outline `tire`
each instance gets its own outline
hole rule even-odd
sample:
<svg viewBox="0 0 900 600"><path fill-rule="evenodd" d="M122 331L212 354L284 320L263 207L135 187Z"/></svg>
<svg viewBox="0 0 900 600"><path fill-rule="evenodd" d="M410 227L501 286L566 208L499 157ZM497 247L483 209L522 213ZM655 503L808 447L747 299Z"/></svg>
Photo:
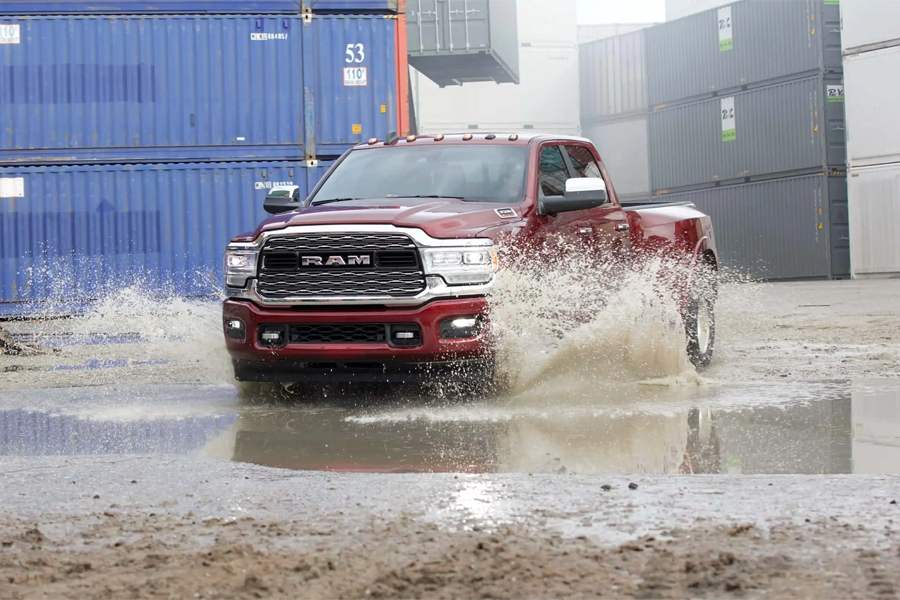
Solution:
<svg viewBox="0 0 900 600"><path fill-rule="evenodd" d="M687 342L687 356L697 370L704 370L711 362L714 354L715 344L715 294L709 290L709 286L699 286L698 291L693 294L687 309L684 320Z"/></svg>

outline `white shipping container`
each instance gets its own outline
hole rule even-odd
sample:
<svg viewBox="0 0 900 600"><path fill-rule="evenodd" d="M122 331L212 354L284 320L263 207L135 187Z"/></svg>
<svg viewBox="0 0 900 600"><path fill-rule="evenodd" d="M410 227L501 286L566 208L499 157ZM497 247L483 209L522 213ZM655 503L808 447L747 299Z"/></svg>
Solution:
<svg viewBox="0 0 900 600"><path fill-rule="evenodd" d="M848 180L851 271L854 278L900 275L900 162L879 166L856 168L851 167Z"/></svg>
<svg viewBox="0 0 900 600"><path fill-rule="evenodd" d="M841 0L842 46L845 55L900 44L900 0Z"/></svg>
<svg viewBox="0 0 900 600"><path fill-rule="evenodd" d="M733 3L736 0L666 0L665 8L666 12L666 20L670 21L700 12Z"/></svg>
<svg viewBox="0 0 900 600"><path fill-rule="evenodd" d="M631 197L649 197L650 193L648 128L648 116L642 116L635 119L605 122L584 126L583 135L594 143L610 173L616 193L621 197L627 199Z"/></svg>
<svg viewBox="0 0 900 600"><path fill-rule="evenodd" d="M900 80L897 76L900 71L900 46L846 57L844 63L844 89L846 117L848 162L850 166L865 166L896 162L900 162Z"/></svg>
<svg viewBox="0 0 900 600"><path fill-rule="evenodd" d="M424 134L469 131L515 131L530 130L578 135L580 130L578 47L572 44L571 48L520 47L520 85L483 82L442 88L413 70L411 80L419 132Z"/></svg>
<svg viewBox="0 0 900 600"><path fill-rule="evenodd" d="M567 47L576 45L578 31L576 5L575 0L517 0L518 35L520 44L528 46L558 46Z"/></svg>

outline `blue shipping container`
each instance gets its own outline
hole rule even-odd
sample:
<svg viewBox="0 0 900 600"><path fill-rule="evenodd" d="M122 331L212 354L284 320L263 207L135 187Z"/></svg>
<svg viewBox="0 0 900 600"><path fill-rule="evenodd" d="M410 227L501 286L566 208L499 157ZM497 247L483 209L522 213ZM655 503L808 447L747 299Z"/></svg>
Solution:
<svg viewBox="0 0 900 600"><path fill-rule="evenodd" d="M320 162L318 167L307 169L302 162L257 162L249 163L213 163L0 167L0 190L8 197L0 198L0 313L18 312L23 308L8 304L26 301L82 301L97 298L114 289L138 284L159 295L214 295L221 287L221 264L224 248L232 237L253 229L266 215L262 206L268 188L280 183L292 183L309 192L331 164Z"/></svg>
<svg viewBox="0 0 900 600"><path fill-rule="evenodd" d="M377 15L315 15L307 21L299 15L142 15L98 17L64 16L0 17L0 137L0 162L7 164L59 162L61 154L80 164L102 154L106 160L191 160L189 148L202 147L205 158L215 160L238 160L271 155L336 157L353 144L371 137L383 137L396 126L398 77L397 52L398 19Z"/></svg>
<svg viewBox="0 0 900 600"><path fill-rule="evenodd" d="M107 0L50 0L46 1L24 0L1 0L0 5L0 14L14 14L18 15L31 14L160 14L191 13L195 14L212 13L224 14L247 13L273 13L296 14L309 10L316 12L328 11L398 13L398 5L403 4L398 0L156 0L151 2L140 0L111 1Z"/></svg>

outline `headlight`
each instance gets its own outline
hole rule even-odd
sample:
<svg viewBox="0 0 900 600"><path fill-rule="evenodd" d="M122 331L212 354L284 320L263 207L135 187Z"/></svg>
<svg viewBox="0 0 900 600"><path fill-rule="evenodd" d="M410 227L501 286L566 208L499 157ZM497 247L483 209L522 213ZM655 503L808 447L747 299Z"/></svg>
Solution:
<svg viewBox="0 0 900 600"><path fill-rule="evenodd" d="M440 275L449 285L474 284L480 284L489 283L493 277L498 265L497 254L493 247L479 248L451 248L429 249L422 250L426 274L431 275Z"/></svg>
<svg viewBox="0 0 900 600"><path fill-rule="evenodd" d="M254 249L240 248L228 248L225 253L224 260L224 273L227 287L245 288L248 279L256 276L257 270L258 251Z"/></svg>

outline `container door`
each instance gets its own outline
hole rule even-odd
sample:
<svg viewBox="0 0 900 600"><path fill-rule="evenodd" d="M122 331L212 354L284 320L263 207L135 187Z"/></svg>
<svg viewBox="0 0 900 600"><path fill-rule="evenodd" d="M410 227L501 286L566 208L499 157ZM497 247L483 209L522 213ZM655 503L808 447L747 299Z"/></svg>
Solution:
<svg viewBox="0 0 900 600"><path fill-rule="evenodd" d="M397 75L395 38L398 19L383 16L337 15L316 15L304 26L303 45L303 73L306 131L305 136L307 157L337 157L357 143L372 137L384 139L390 130L396 130Z"/></svg>

